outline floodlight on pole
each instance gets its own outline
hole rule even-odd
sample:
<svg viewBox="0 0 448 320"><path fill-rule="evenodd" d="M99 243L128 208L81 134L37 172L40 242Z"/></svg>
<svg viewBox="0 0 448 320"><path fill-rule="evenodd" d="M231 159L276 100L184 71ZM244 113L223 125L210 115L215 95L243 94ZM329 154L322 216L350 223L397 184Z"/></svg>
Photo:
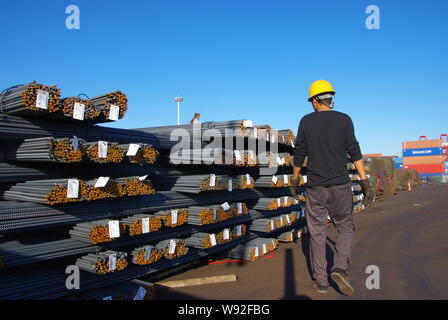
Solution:
<svg viewBox="0 0 448 320"><path fill-rule="evenodd" d="M177 102L178 108L178 125L180 125L180 105L182 101L183 103L183 98L181 97L175 97L174 100L175 101Z"/></svg>

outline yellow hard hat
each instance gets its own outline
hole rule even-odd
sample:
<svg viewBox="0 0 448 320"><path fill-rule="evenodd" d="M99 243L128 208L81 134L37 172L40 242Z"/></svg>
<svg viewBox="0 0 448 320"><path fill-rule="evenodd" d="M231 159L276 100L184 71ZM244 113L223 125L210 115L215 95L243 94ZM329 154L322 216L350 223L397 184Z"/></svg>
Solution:
<svg viewBox="0 0 448 320"><path fill-rule="evenodd" d="M311 101L312 98L318 95L326 93L330 93L334 95L336 93L335 92L332 86L328 81L324 80L318 80L313 83L312 84L309 89L309 96L308 101Z"/></svg>

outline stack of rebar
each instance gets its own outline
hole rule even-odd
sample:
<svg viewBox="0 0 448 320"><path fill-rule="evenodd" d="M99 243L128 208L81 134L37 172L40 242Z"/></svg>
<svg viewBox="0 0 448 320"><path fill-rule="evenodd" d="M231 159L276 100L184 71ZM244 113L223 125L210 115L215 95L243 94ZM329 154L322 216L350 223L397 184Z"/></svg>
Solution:
<svg viewBox="0 0 448 320"><path fill-rule="evenodd" d="M100 177L100 178L87 181L88 189L87 201L95 201L103 199L117 198L125 195L125 189L123 184L118 183L116 179L111 179L107 177Z"/></svg>
<svg viewBox="0 0 448 320"><path fill-rule="evenodd" d="M243 259L249 261L255 261L260 258L260 256L259 249L257 245L251 245L247 243L245 243L236 246L232 249L226 252L225 255L230 258L239 259Z"/></svg>
<svg viewBox="0 0 448 320"><path fill-rule="evenodd" d="M0 112L9 114L20 115L35 115L45 111L50 113L55 112L59 109L60 95L60 89L55 86L45 86L34 81L25 85L15 86L5 90L0 95Z"/></svg>
<svg viewBox="0 0 448 320"><path fill-rule="evenodd" d="M234 215L237 216L241 216L249 213L249 210L246 203L242 202L238 202L236 203L232 203L231 206L233 210Z"/></svg>
<svg viewBox="0 0 448 320"><path fill-rule="evenodd" d="M255 219L257 220L253 220L249 227L249 230L254 231L260 232L264 232L268 233L274 231L275 229L275 223L273 219Z"/></svg>
<svg viewBox="0 0 448 320"><path fill-rule="evenodd" d="M261 176L256 179L255 182L255 188L278 188L287 187L291 186L292 177L293 176L289 174L285 174L283 175Z"/></svg>
<svg viewBox="0 0 448 320"><path fill-rule="evenodd" d="M144 246L134 249L131 254L132 258L132 262L137 265L146 265L154 263L160 260L163 256L163 254L160 250L153 246L147 245L148 246Z"/></svg>
<svg viewBox="0 0 448 320"><path fill-rule="evenodd" d="M40 138L26 139L21 141L9 143L5 145L5 158L10 161L41 162L57 162L70 163L83 161L83 140L75 138L61 138L57 139L52 137L44 137Z"/></svg>
<svg viewBox="0 0 448 320"><path fill-rule="evenodd" d="M233 233L231 229L227 228L225 228L225 229L217 233L216 237L218 244L221 244L229 242L233 240Z"/></svg>
<svg viewBox="0 0 448 320"><path fill-rule="evenodd" d="M118 146L125 150L126 150L126 157L130 160L128 162L142 165L147 164L154 164L159 156L159 152L151 145L142 143L135 144L119 144Z"/></svg>
<svg viewBox="0 0 448 320"><path fill-rule="evenodd" d="M99 117L95 118L95 122L99 122L116 121L120 119L124 118L127 111L128 105L127 107L128 100L125 94L120 91L116 91L94 97L90 99L96 108L100 113Z"/></svg>
<svg viewBox="0 0 448 320"><path fill-rule="evenodd" d="M209 206L194 206L188 208L189 215L188 216L188 224L193 225L199 226L211 224L219 222L218 221L218 207L216 206L211 207Z"/></svg>
<svg viewBox="0 0 448 320"><path fill-rule="evenodd" d="M100 141L95 142L85 142L85 150L86 158L91 161L98 163L120 163L123 161L125 154L124 148L118 145L119 144L114 142Z"/></svg>
<svg viewBox="0 0 448 320"><path fill-rule="evenodd" d="M129 236L135 236L152 232L158 231L162 226L162 219L157 216L149 214L141 214L128 217L124 218L120 220L120 223L124 225L126 232Z"/></svg>
<svg viewBox="0 0 448 320"><path fill-rule="evenodd" d="M169 211L158 211L153 213L153 215L160 217L163 222L164 226L169 227L171 228L180 226L186 224L188 221L189 212L187 208L183 208L179 209L172 209Z"/></svg>
<svg viewBox="0 0 448 320"><path fill-rule="evenodd" d="M213 233L208 233L198 232L193 234L189 237L190 238L185 239L185 244L190 247L198 248L199 249L207 249L212 247L218 245L218 239L217 235Z"/></svg>
<svg viewBox="0 0 448 320"><path fill-rule="evenodd" d="M117 184L123 187L118 189L121 193L120 196L133 196L148 195L155 194L155 190L151 182L146 175L142 177L125 177L116 179Z"/></svg>
<svg viewBox="0 0 448 320"><path fill-rule="evenodd" d="M252 209L259 210L276 210L281 206L281 202L279 205L278 198L260 198L256 200L255 199Z"/></svg>
<svg viewBox="0 0 448 320"><path fill-rule="evenodd" d="M164 257L170 260L180 257L188 253L189 249L185 245L185 241L186 240L173 238L174 239L170 239L164 240L160 242L156 245L156 249L160 250L163 253Z"/></svg>
<svg viewBox="0 0 448 320"><path fill-rule="evenodd" d="M75 119L81 121L89 119L93 119L99 117L101 113L94 105L90 99L83 99L79 97L68 97L61 100L60 107L60 111L63 115L63 116Z"/></svg>
<svg viewBox="0 0 448 320"><path fill-rule="evenodd" d="M292 242L296 239L294 235L294 231L287 231L277 236L277 238L279 241L289 243L287 242Z"/></svg>
<svg viewBox="0 0 448 320"><path fill-rule="evenodd" d="M125 234L126 230L125 226L117 220L100 220L96 221L80 223L74 226L69 232L70 236L74 239L76 239L94 244L110 242L119 238Z"/></svg>
<svg viewBox="0 0 448 320"><path fill-rule="evenodd" d="M103 275L111 273L122 270L126 268L128 264L127 259L127 253L108 250L101 253L92 253L85 256L77 259L75 264L81 269L85 271L99 275Z"/></svg>
<svg viewBox="0 0 448 320"><path fill-rule="evenodd" d="M232 235L234 239L237 239L242 237L246 235L247 228L245 224L239 224L241 225L237 225L232 228Z"/></svg>

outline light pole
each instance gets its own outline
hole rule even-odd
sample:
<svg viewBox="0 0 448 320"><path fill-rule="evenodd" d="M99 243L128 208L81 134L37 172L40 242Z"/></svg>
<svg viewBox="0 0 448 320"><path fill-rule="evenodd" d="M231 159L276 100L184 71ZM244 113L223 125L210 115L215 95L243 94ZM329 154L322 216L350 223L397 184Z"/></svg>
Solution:
<svg viewBox="0 0 448 320"><path fill-rule="evenodd" d="M183 100L183 98L179 96L180 97L176 97L175 96L174 101L176 101L178 105L178 125L180 125L180 105Z"/></svg>

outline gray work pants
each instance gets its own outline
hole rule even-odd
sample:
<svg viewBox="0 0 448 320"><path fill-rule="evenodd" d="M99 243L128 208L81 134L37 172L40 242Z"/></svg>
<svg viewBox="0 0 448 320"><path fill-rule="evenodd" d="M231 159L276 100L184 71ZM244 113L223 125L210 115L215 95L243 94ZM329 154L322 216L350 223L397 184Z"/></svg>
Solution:
<svg viewBox="0 0 448 320"><path fill-rule="evenodd" d="M327 221L327 217L330 216L334 224L337 231L333 269L338 268L348 272L352 243L352 238L355 228L353 220L353 200L351 188L351 183L329 187L318 187L308 188L306 194L306 214L307 224L310 236L310 256L313 276L319 285L328 286L328 281L326 251Z"/></svg>

